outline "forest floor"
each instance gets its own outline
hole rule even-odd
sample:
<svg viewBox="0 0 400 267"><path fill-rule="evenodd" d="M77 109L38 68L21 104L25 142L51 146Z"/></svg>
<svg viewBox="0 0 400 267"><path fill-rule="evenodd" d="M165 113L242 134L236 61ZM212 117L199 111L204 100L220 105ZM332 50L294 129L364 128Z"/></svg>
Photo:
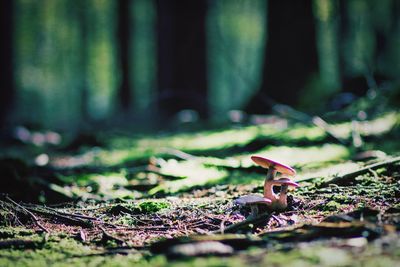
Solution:
<svg viewBox="0 0 400 267"><path fill-rule="evenodd" d="M400 266L400 141L400 113L388 112L364 121L338 121L327 128L303 123L294 124L282 118L270 116L263 118L270 123L229 126L222 129L191 131L181 130L177 133L135 135L119 132L80 136L57 145L57 134L48 132L33 132L23 128L17 129L13 143L7 142L0 161L1 188L0 205L0 266L99 266L166 266L365 266ZM298 171L295 179L301 186L289 193L287 210L280 212L266 210L257 216L250 216L250 210L234 204L234 200L243 195L262 193L266 171L249 160L251 155L262 155L293 166Z"/></svg>

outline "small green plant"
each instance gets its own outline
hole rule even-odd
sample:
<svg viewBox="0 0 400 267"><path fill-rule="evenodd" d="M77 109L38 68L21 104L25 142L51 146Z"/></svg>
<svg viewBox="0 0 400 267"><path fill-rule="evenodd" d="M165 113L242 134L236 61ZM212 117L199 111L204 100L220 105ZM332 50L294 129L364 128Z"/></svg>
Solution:
<svg viewBox="0 0 400 267"><path fill-rule="evenodd" d="M125 215L127 216L121 216L116 222L117 224L128 225L126 226L131 226L135 225L136 222L135 219L134 219L129 215Z"/></svg>
<svg viewBox="0 0 400 267"><path fill-rule="evenodd" d="M165 209L170 208L170 204L168 202L158 201L147 201L140 203L138 206L141 212L144 213L155 213L161 210Z"/></svg>
<svg viewBox="0 0 400 267"><path fill-rule="evenodd" d="M328 202L323 208L324 211L338 211L340 209L341 205L341 204L335 201L332 200Z"/></svg>

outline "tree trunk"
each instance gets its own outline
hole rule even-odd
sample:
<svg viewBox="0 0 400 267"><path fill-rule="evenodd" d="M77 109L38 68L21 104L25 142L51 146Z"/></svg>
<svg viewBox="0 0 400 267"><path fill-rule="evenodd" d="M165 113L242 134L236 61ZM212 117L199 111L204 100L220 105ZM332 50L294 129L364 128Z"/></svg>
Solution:
<svg viewBox="0 0 400 267"><path fill-rule="evenodd" d="M172 0L168 1L164 0L158 0L157 4L158 20L157 24L158 32L158 86L159 92L158 101L161 114L164 117L170 117L176 113L183 109L195 109L203 118L207 117L207 77L206 54L206 37L205 22L207 7L207 0Z"/></svg>
<svg viewBox="0 0 400 267"><path fill-rule="evenodd" d="M119 96L119 104L122 110L126 112L131 108L131 94L130 71L130 51L130 29L131 25L130 16L130 8L131 0L118 0L118 30L119 52L119 58L121 74L121 80L120 84L118 98Z"/></svg>
<svg viewBox="0 0 400 267"><path fill-rule="evenodd" d="M346 46L349 24L349 23L347 15L347 9L348 9L346 0L339 0L338 4L339 6L339 12L340 16L339 21L340 24L339 29L340 29L339 34L339 64L340 64L339 68L340 68L341 80L342 84L344 82L344 78L346 75L346 63L345 56L343 52L347 48Z"/></svg>
<svg viewBox="0 0 400 267"><path fill-rule="evenodd" d="M85 123L89 121L90 117L88 107L89 88L88 83L88 59L87 61L88 55L89 46L88 37L88 28L89 24L88 13L87 9L88 9L87 1L82 1L77 5L78 11L78 16L80 23L80 37L79 44L80 46L79 51L80 55L79 56L80 62L79 74L81 79L80 98L80 111L82 119L81 118L81 123Z"/></svg>
<svg viewBox="0 0 400 267"><path fill-rule="evenodd" d="M14 103L15 90L14 79L13 52L13 8L14 0L2 0L0 3L0 31L1 35L0 48L0 116L0 127L1 129L4 125L11 109Z"/></svg>
<svg viewBox="0 0 400 267"><path fill-rule="evenodd" d="M254 113L264 113L269 112L272 104L276 102L294 106L298 103L298 99L301 95L301 91L314 74L318 72L318 60L316 42L315 24L312 9L312 0L293 1L289 0L268 0L267 41L264 59L263 80L260 89L253 98L248 106L247 111Z"/></svg>

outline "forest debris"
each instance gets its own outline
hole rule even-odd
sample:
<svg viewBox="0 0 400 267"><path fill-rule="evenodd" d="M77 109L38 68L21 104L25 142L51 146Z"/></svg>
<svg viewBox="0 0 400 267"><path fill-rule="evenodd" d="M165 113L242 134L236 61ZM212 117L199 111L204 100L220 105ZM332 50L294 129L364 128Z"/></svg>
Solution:
<svg viewBox="0 0 400 267"><path fill-rule="evenodd" d="M277 223L279 228L283 223L283 221L281 219L274 215L271 215L271 216Z"/></svg>
<svg viewBox="0 0 400 267"><path fill-rule="evenodd" d="M261 235L262 238L270 241L289 242L307 242L319 239L340 238L350 238L363 237L372 240L376 238L382 234L383 229L371 224L358 221L351 222L322 222L318 224L306 224L290 229L278 231L268 232Z"/></svg>
<svg viewBox="0 0 400 267"><path fill-rule="evenodd" d="M362 222L366 221L375 223L379 221L380 212L379 210L366 207L365 208L361 208L351 212L347 213L347 215L352 217Z"/></svg>
<svg viewBox="0 0 400 267"><path fill-rule="evenodd" d="M93 223L89 220L78 218L68 215L64 215L56 213L57 212L46 211L44 207L39 208L29 207L25 207L26 209L31 211L51 218L56 219L66 224L79 226L89 228L93 227Z"/></svg>
<svg viewBox="0 0 400 267"><path fill-rule="evenodd" d="M29 216L38 227L42 230L47 233L51 232L41 224L36 216L30 211L21 205L17 203L9 197L7 196L6 195L5 199L13 204L23 211L25 213L29 215Z"/></svg>
<svg viewBox="0 0 400 267"><path fill-rule="evenodd" d="M91 220L96 221L100 219L95 217L80 214L72 213L70 213L59 211L55 209L48 207L45 208L47 209L57 213L58 214L67 216L76 217L82 219Z"/></svg>
<svg viewBox="0 0 400 267"><path fill-rule="evenodd" d="M345 222L359 221L363 222L366 221L375 223L378 221L378 217L380 213L380 211L375 209L372 209L367 207L365 208L361 208L351 212L344 214L338 214L332 215L324 219L323 222L328 222L332 223Z"/></svg>
<svg viewBox="0 0 400 267"><path fill-rule="evenodd" d="M106 243L108 242L106 241L113 241L120 245L126 243L125 240L122 239L111 234L106 231L106 229L100 226L99 228L100 228L103 234L102 237L101 242Z"/></svg>
<svg viewBox="0 0 400 267"><path fill-rule="evenodd" d="M119 215L127 213L128 214L134 213L134 207L131 205L127 205L117 204L112 206L108 208L107 209L107 213L111 214L112 215Z"/></svg>
<svg viewBox="0 0 400 267"><path fill-rule="evenodd" d="M348 173L341 176L338 176L328 180L319 185L319 187L325 187L330 185L328 184L345 184L352 180L358 176L365 174L373 170L379 169L379 168L391 166L399 162L400 162L400 157L396 157L390 159L386 161L380 162L366 166L358 170L351 172Z"/></svg>
<svg viewBox="0 0 400 267"><path fill-rule="evenodd" d="M246 219L237 223L232 224L226 227L222 227L218 230L213 232L216 234L221 233L233 233L237 231L247 227L251 225L251 224L256 225L262 223L266 224L269 220L272 217L270 216L274 213L269 212L265 212L257 216L253 217L249 217Z"/></svg>
<svg viewBox="0 0 400 267"><path fill-rule="evenodd" d="M350 222L354 221L354 218L346 214L335 214L328 217L323 220L325 222Z"/></svg>
<svg viewBox="0 0 400 267"><path fill-rule="evenodd" d="M79 241L86 242L87 240L87 236L86 232L81 229L78 233L77 236L76 236Z"/></svg>
<svg viewBox="0 0 400 267"><path fill-rule="evenodd" d="M360 237L364 237L370 240L374 239L382 233L380 228L368 223L364 223L359 221L353 222L342 222L336 223L322 222L316 225L311 225L305 226L305 229L311 230L309 236L305 235L306 236L302 237L306 239L314 236L318 238L322 237L327 238L336 237L347 238Z"/></svg>

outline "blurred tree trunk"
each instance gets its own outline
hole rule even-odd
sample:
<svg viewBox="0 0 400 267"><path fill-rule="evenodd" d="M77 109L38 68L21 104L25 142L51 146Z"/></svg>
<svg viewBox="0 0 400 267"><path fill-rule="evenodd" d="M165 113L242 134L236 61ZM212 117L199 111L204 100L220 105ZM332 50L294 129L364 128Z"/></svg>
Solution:
<svg viewBox="0 0 400 267"><path fill-rule="evenodd" d="M392 22L390 26L390 32L391 40L390 44L389 53L391 59L390 70L388 70L388 71L393 78L397 80L399 79L398 73L400 72L400 48L399 50L400 42L400 1L393 0L392 3L392 15L391 13ZM398 101L400 101L399 98Z"/></svg>
<svg viewBox="0 0 400 267"><path fill-rule="evenodd" d="M317 53L315 24L312 9L312 0L293 1L289 0L278 0L276 1L268 1L267 38L266 48L264 59L263 79L260 90L255 95L249 103L247 110L254 113L264 113L270 111L271 105L275 102L291 105L296 105L303 89L311 79L313 74L317 74L318 70L318 58Z"/></svg>
<svg viewBox="0 0 400 267"><path fill-rule="evenodd" d="M0 127L1 129L4 125L10 110L14 103L15 90L14 81L13 50L13 25L14 27L13 19L13 15L14 7L13 9L14 0L2 0L0 3L0 31L1 35L0 48Z"/></svg>
<svg viewBox="0 0 400 267"><path fill-rule="evenodd" d="M130 16L130 10L131 0L118 0L118 30L119 52L119 58L121 74L121 78L118 96L119 98L119 105L122 111L128 112L131 107L131 94L130 71L130 40L130 29L131 25Z"/></svg>
<svg viewBox="0 0 400 267"><path fill-rule="evenodd" d="M205 23L207 7L207 0L172 0L168 1L162 0L157 0L157 6L158 20L157 24L158 32L158 82L159 94L158 99L160 111L163 116L170 117L182 109L193 109L200 113L201 118L207 117L208 109L207 92L206 39Z"/></svg>
<svg viewBox="0 0 400 267"><path fill-rule="evenodd" d="M339 52L340 50L339 57L339 65L341 81L343 84L346 71L346 64L343 51L346 49L346 45L345 45L347 40L346 38L348 33L349 23L347 16L347 7L346 0L339 0L339 12L340 16L339 29L339 37L338 35L339 41Z"/></svg>
<svg viewBox="0 0 400 267"><path fill-rule="evenodd" d="M82 117L82 122L88 122L90 118L88 107L89 88L88 83L88 59L87 61L89 45L88 38L88 23L89 25L87 9L88 8L87 1L80 1L78 7L78 14L80 22L80 66L81 88L80 110Z"/></svg>
<svg viewBox="0 0 400 267"><path fill-rule="evenodd" d="M384 74L386 66L387 52L389 47L391 35L389 29L390 23L394 18L390 17L391 0L382 2L349 0L339 0L340 20L340 31L339 36L340 42L340 66L341 74L342 92L351 93L346 96L356 97L365 95L369 89L376 89L379 84L386 79ZM349 98L343 103L352 102L353 98Z"/></svg>
<svg viewBox="0 0 400 267"><path fill-rule="evenodd" d="M392 7L392 16L393 20L390 29L390 31L392 34L391 48L389 52L393 61L389 64L391 67L390 69L392 73L390 73L392 76L394 81L398 83L400 79L398 75L400 72L400 49L399 51L400 43L400 1L393 0ZM391 103L395 106L400 107L400 86L397 86L397 90L393 90L391 97Z"/></svg>

